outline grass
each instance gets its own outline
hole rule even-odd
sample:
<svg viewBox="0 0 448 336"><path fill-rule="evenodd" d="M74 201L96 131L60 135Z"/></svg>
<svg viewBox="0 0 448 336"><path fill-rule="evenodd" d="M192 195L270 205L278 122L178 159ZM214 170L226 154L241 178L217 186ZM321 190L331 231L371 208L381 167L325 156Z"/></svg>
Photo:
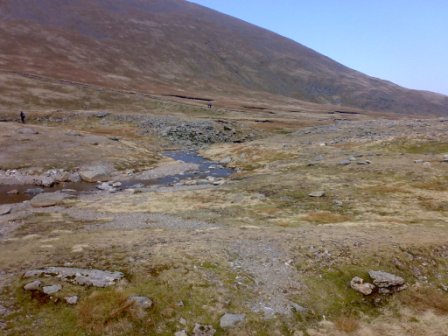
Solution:
<svg viewBox="0 0 448 336"><path fill-rule="evenodd" d="M349 316L342 316L337 318L334 322L335 328L339 331L346 333L352 333L356 331L360 328L360 324L359 319Z"/></svg>
<svg viewBox="0 0 448 336"><path fill-rule="evenodd" d="M337 223L344 222L352 220L352 217L351 217L347 215L342 215L342 214L323 211L319 212L312 212L307 214L304 218L306 220L315 224L324 224Z"/></svg>
<svg viewBox="0 0 448 336"><path fill-rule="evenodd" d="M401 293L398 299L402 304L415 310L419 312L423 312L429 310L431 310L438 314L443 315L448 315L448 294L439 289L428 287L421 287L423 288L418 288Z"/></svg>

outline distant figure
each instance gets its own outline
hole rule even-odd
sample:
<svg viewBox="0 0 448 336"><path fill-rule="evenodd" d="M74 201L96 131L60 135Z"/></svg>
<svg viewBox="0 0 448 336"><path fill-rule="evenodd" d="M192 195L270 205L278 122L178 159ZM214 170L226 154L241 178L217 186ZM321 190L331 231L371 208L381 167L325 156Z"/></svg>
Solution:
<svg viewBox="0 0 448 336"><path fill-rule="evenodd" d="M22 124L25 124L25 119L26 117L24 112L22 110L20 113L20 117Z"/></svg>
<svg viewBox="0 0 448 336"><path fill-rule="evenodd" d="M212 102L209 102L208 104L208 108L211 109L213 106Z"/></svg>

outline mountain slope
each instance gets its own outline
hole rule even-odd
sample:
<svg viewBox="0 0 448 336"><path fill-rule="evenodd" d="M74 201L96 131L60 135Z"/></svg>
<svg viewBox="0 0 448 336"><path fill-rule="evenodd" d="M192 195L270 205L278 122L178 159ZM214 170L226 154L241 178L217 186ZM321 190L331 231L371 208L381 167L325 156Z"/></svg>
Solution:
<svg viewBox="0 0 448 336"><path fill-rule="evenodd" d="M0 68L4 70L20 71L120 88L144 90L168 94L181 91L202 94L213 92L230 95L243 90L267 92L313 102L337 104L371 110L418 114L448 114L448 98L440 94L404 89L392 83L367 76L346 67L300 44L248 23L182 0L0 0Z"/></svg>

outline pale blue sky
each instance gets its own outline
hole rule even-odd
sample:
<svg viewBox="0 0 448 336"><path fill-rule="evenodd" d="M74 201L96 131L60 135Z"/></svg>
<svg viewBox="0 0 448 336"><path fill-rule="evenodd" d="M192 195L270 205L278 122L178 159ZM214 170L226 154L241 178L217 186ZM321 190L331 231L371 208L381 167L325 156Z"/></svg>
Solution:
<svg viewBox="0 0 448 336"><path fill-rule="evenodd" d="M372 76L392 81L405 87L432 91L448 94L448 0L275 0L191 0L191 1L236 17L273 31L305 45L343 64Z"/></svg>

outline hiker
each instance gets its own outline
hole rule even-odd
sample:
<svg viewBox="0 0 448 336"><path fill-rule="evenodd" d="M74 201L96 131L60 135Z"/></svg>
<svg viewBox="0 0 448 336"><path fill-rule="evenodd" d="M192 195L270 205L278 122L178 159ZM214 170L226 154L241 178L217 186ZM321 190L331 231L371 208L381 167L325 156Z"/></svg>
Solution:
<svg viewBox="0 0 448 336"><path fill-rule="evenodd" d="M211 109L213 106L212 102L209 102L208 104L208 108Z"/></svg>
<svg viewBox="0 0 448 336"><path fill-rule="evenodd" d="M20 113L20 117L22 124L25 124L25 119L26 117L24 112L22 110Z"/></svg>

